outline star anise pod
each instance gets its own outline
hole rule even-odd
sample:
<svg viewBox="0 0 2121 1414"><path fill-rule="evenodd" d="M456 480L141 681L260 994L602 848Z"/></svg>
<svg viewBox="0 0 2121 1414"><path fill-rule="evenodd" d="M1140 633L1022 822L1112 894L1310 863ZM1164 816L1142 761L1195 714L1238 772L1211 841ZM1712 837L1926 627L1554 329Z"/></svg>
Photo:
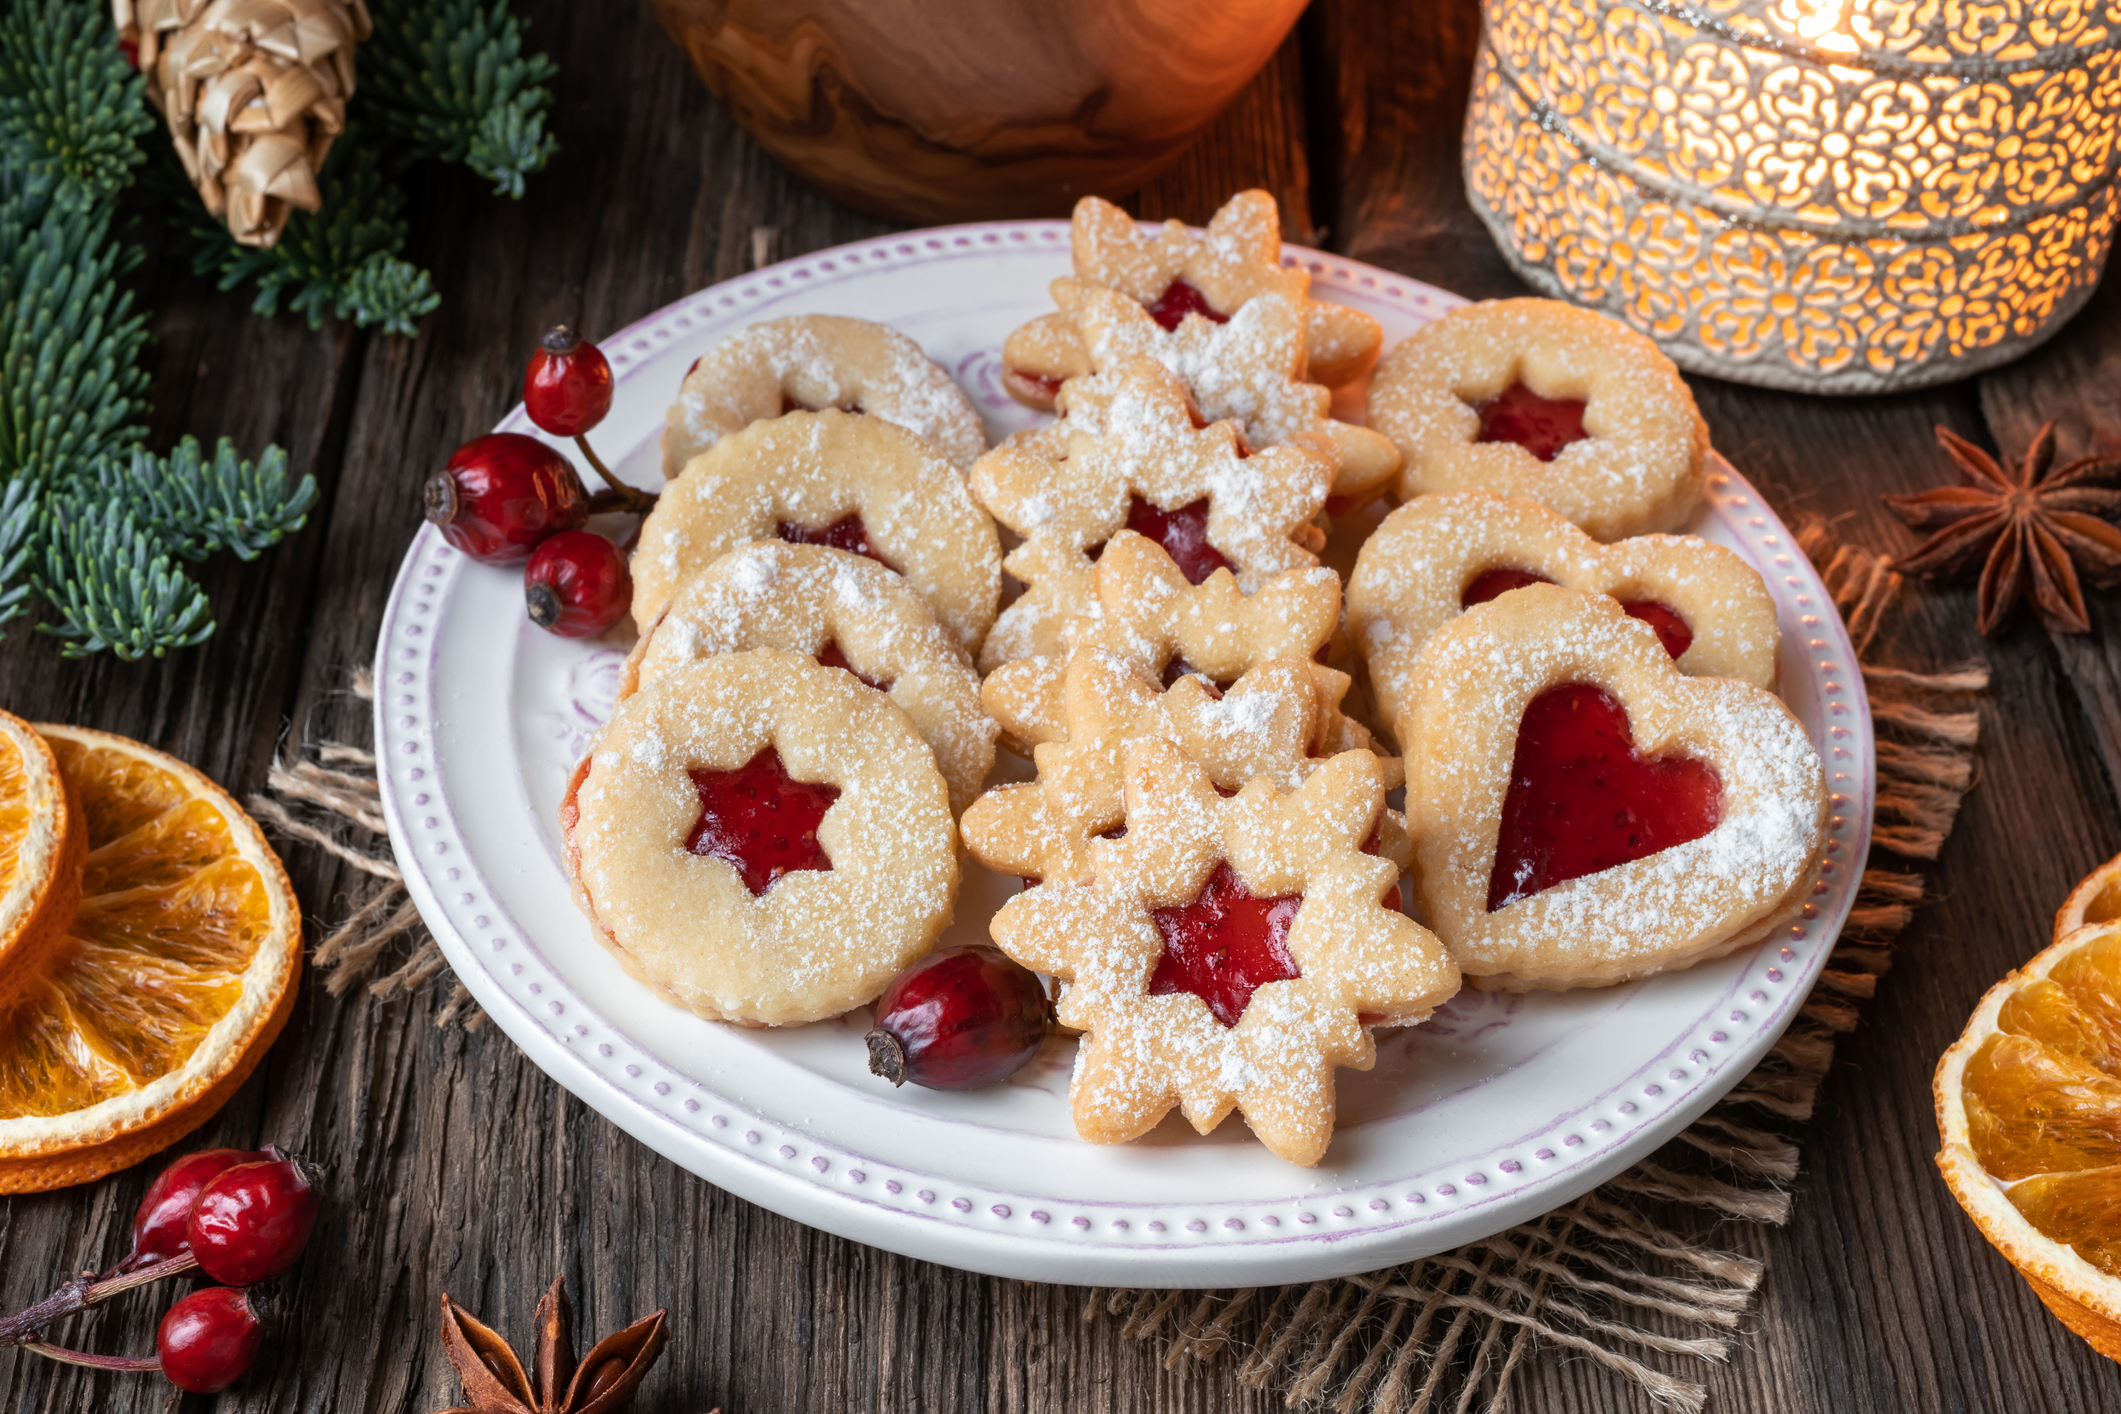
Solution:
<svg viewBox="0 0 2121 1414"><path fill-rule="evenodd" d="M577 1366L574 1354L571 1307L564 1290L564 1278L556 1279L536 1307L535 1385L507 1341L445 1296L441 1297L443 1346L459 1376L467 1403L443 1414L616 1414L627 1407L666 1343L665 1311L661 1309L597 1343Z"/></svg>
<svg viewBox="0 0 2121 1414"><path fill-rule="evenodd" d="M2089 625L2079 571L2103 588L2121 581L2121 529L2109 522L2121 511L2121 491L2105 486L2121 473L2121 454L2095 454L2053 467L2054 424L2051 420L2034 438L2014 476L1984 450L1940 425L1935 434L1967 484L1882 498L1911 527L1936 532L1911 554L1894 562L1895 570L1938 578L1962 575L1980 560L1978 629L1985 636L1997 629L2028 590L2044 622L2060 632L2085 633Z"/></svg>

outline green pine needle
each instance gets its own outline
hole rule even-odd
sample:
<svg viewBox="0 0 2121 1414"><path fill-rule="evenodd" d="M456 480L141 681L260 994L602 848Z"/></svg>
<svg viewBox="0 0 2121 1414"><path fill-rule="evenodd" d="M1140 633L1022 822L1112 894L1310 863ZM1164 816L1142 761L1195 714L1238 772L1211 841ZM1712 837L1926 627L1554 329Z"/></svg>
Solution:
<svg viewBox="0 0 2121 1414"><path fill-rule="evenodd" d="M27 476L17 476L0 488L0 626L22 612L31 586L21 577L30 557L33 520L40 508L40 500Z"/></svg>
<svg viewBox="0 0 2121 1414"><path fill-rule="evenodd" d="M138 262L138 249L111 236L111 207L47 172L32 172L0 156L0 477L25 474L45 486L139 441L148 380L140 359L148 338L145 317L134 312L132 294L119 288L116 277Z"/></svg>
<svg viewBox="0 0 2121 1414"><path fill-rule="evenodd" d="M108 650L127 662L200 643L214 631L211 607L202 590L169 555L158 538L140 524L127 504L63 491L47 498L43 561L33 579L37 592L61 618L58 623L40 623L37 628L66 640L63 655L77 657Z"/></svg>
<svg viewBox="0 0 2121 1414"><path fill-rule="evenodd" d="M361 326L379 325L388 333L412 336L416 320L440 305L428 273L399 258L407 236L403 193L381 170L377 142L363 142L358 133L349 133L336 144L319 180L324 206L319 213L294 212L274 247L262 249L241 245L194 200L189 200L191 227L200 244L193 264L199 273L214 276L223 291L254 280L253 310L269 317L285 306L318 329L328 318L352 318Z"/></svg>
<svg viewBox="0 0 2121 1414"><path fill-rule="evenodd" d="M165 459L135 447L128 458L106 463L93 490L109 501L127 505L140 526L168 552L195 562L218 550L229 550L246 562L302 526L318 495L313 476L290 485L286 452L271 445L255 464L239 458L232 440L221 438L210 461L203 456L198 441L187 435Z"/></svg>
<svg viewBox="0 0 2121 1414"><path fill-rule="evenodd" d="M157 123L144 102L145 78L132 70L117 42L108 6L74 0L13 0L0 14L0 145L29 167L56 172L94 198L111 198L126 187L143 156L137 139Z"/></svg>
<svg viewBox="0 0 2121 1414"><path fill-rule="evenodd" d="M542 169L558 145L544 125L550 95L544 85L557 75L556 65L544 54L522 55L524 21L511 12L506 0L374 0L374 33L361 55L360 88L364 116L383 125L390 136L408 145L413 156L466 164L494 183L497 193L520 198L526 174Z"/></svg>

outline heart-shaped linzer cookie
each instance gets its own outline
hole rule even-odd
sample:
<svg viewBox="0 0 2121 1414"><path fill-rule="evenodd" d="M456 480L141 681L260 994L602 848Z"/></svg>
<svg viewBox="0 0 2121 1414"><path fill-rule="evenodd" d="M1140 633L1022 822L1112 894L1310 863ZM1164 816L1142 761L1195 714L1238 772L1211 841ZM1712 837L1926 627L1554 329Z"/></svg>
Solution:
<svg viewBox="0 0 2121 1414"><path fill-rule="evenodd" d="M1529 499L1470 491L1423 495L1392 512L1365 543L1347 590L1349 632L1367 661L1384 724L1393 730L1418 690L1421 651L1436 631L1471 607L1528 584L1545 582L1612 597L1655 629L1681 671L1692 676L1735 678L1766 689L1775 682L1779 633L1773 601L1760 574L1737 553L1694 536L1651 534L1602 545L1560 515Z"/></svg>
<svg viewBox="0 0 2121 1414"><path fill-rule="evenodd" d="M1515 990L1609 985L1719 956L1761 940L1800 910L1819 873L1828 811L1823 767L1802 725L1774 695L1739 680L1692 678L1679 671L1654 631L1610 598L1537 583L1466 611L1436 632L1421 656L1407 707L1408 815L1418 844L1414 884L1426 918L1477 986Z"/></svg>

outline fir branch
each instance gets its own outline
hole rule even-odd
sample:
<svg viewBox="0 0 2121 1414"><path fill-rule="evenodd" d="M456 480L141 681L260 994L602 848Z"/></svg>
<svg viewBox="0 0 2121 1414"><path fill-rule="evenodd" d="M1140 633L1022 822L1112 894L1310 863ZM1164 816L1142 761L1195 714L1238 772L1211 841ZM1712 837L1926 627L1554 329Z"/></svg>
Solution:
<svg viewBox="0 0 2121 1414"><path fill-rule="evenodd" d="M144 159L138 138L156 124L144 101L145 79L129 65L112 30L110 8L90 0L11 0L0 14L0 144L27 167L54 172L95 198L113 198L131 182L134 168Z"/></svg>
<svg viewBox="0 0 2121 1414"><path fill-rule="evenodd" d="M29 477L17 475L0 488L0 626L22 612L31 586L18 578L28 564L31 548L31 529L40 507L40 497Z"/></svg>
<svg viewBox="0 0 2121 1414"><path fill-rule="evenodd" d="M558 69L545 54L521 54L525 22L511 12L506 0L373 0L374 33L362 52L360 78L364 114L382 123L387 133L407 145L413 157L464 163L494 183L497 193L520 198L526 174L542 169L558 145L544 125L551 94L545 87Z"/></svg>
<svg viewBox="0 0 2121 1414"><path fill-rule="evenodd" d="M131 293L120 289L116 277L139 262L138 249L111 236L112 207L48 171L34 171L0 155L0 476L26 475L48 487L139 441L148 380L140 359L148 337L145 318L134 311Z"/></svg>
<svg viewBox="0 0 2121 1414"><path fill-rule="evenodd" d="M230 438L221 438L210 461L203 456L197 439L187 435L165 459L135 447L128 458L105 463L95 486L106 500L127 506L142 529L156 538L163 550L195 562L225 548L247 562L302 526L318 494L314 478L307 475L291 486L285 449L270 445L256 463L240 459Z"/></svg>
<svg viewBox="0 0 2121 1414"><path fill-rule="evenodd" d="M275 246L262 249L241 245L186 191L183 200L198 247L193 264L199 274L216 276L219 289L230 290L250 280L257 283L252 310L267 316L278 314L283 304L318 329L327 318L352 318L360 326L380 325L387 333L413 335L414 321L440 305L428 273L399 258L407 235L403 192L382 172L376 144L351 131L336 144L319 179L324 205L319 213L294 212Z"/></svg>
<svg viewBox="0 0 2121 1414"><path fill-rule="evenodd" d="M202 642L215 630L206 596L124 504L64 490L47 497L42 564L32 578L37 591L60 616L59 624L39 623L38 629L67 640L61 652L72 658L107 650L129 661Z"/></svg>

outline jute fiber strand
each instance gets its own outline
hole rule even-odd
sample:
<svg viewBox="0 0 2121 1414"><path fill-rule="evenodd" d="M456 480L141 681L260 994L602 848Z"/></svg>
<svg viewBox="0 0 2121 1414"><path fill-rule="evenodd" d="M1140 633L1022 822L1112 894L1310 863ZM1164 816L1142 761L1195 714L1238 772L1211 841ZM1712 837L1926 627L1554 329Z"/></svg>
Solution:
<svg viewBox="0 0 2121 1414"><path fill-rule="evenodd" d="M316 212L322 203L316 177L333 142L345 129L347 102L355 88L355 47L372 32L370 16L362 0L112 0L119 35L135 47L138 67L148 78L148 96L164 113L179 158L206 207L243 245L274 246L293 207Z"/></svg>
<svg viewBox="0 0 2121 1414"><path fill-rule="evenodd" d="M1232 1359L1244 1384L1279 1391L1289 1405L1361 1414L1504 1414L1523 1365L1538 1354L1593 1361L1638 1387L1653 1407L1692 1412L1705 1407L1704 1364L1727 1360L1764 1269L1760 1260L1728 1250L1731 1222L1783 1224L1791 1212L1787 1186L1799 1172L1794 1127L1809 1118L1839 1035L1852 1030L1923 895L1923 878L1899 861L1935 859L1970 784L1985 666L1925 674L1878 663L1878 640L1902 581L1882 558L1837 543L1815 522L1797 534L1833 594L1862 664L1876 732L1878 772L1871 859L1835 951L1788 1032L1723 1101L1659 1152L1598 1189L1537 1219L1462 1248L1370 1274L1296 1286L1219 1291L1091 1289L1082 1308L1085 1319L1117 1322L1122 1337L1160 1341L1168 1368L1189 1360ZM449 969L410 901L389 849L370 752L328 742L274 765L253 813L292 838L326 851L376 883L315 951L314 963L334 996L363 981L377 997L401 997L436 983ZM458 983L436 1023L485 1019ZM372 682L357 673L351 695L373 703Z"/></svg>

